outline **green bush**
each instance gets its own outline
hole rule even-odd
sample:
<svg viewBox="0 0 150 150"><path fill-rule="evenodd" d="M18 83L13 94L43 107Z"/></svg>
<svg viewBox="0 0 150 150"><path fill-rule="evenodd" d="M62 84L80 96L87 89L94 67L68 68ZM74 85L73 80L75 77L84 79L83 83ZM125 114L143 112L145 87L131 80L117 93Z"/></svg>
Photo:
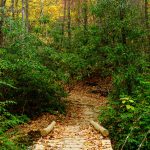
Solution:
<svg viewBox="0 0 150 150"><path fill-rule="evenodd" d="M0 149L4 150L8 150L19 149L18 145L17 147L16 145L13 141L9 140L9 138L7 134L8 133L4 133L9 129L12 128L17 125L25 122L29 120L28 119L26 116L18 116L11 114L9 111L8 112L6 108L9 106L10 108L10 104L11 105L16 103L12 101L7 101L3 102L0 102L0 115L1 113L0 118ZM12 88L12 86L7 84L7 86L11 86Z"/></svg>
<svg viewBox="0 0 150 150"><path fill-rule="evenodd" d="M60 78L58 78L59 74L56 63L54 59L48 51L56 51L49 48L51 47L47 48L41 41L31 34L25 33L20 29L20 24L16 24L16 22L13 22L14 24L13 28L10 29L14 31L12 32L9 31L9 28L3 28L6 36L6 44L8 44L5 49L1 50L0 71L1 75L1 79L5 82L14 86L18 88L14 89L0 84L1 90L2 95L1 96L3 100L9 99L14 100L17 104L15 110L19 113L27 113L31 115L31 116L35 114L40 111L41 111L41 107L49 106L50 108L51 103L58 103L59 100L66 95L63 88L60 84ZM45 56L49 56L47 60L43 58L43 53ZM19 28L15 28L16 25ZM47 65L47 61L50 62ZM60 105L56 107L61 107ZM19 108L18 110L18 106L20 106Z"/></svg>
<svg viewBox="0 0 150 150"><path fill-rule="evenodd" d="M150 121L149 117L150 113L150 96L149 98L150 92L150 83L146 80L142 78L140 78L140 82L137 86L137 89L133 89L136 91L132 97L125 95L121 95L120 98L115 101L114 102L114 98L110 100L109 106L108 106L101 111L100 121L102 121L104 125L108 128L111 134L111 139L116 142L114 144L115 149L143 149L149 149L150 147L149 141L150 129L149 125Z"/></svg>
<svg viewBox="0 0 150 150"><path fill-rule="evenodd" d="M104 0L100 1L98 0L96 5L93 9L93 13L100 17L101 23L100 36L101 34L101 51L105 56L106 60L105 61L106 65L109 66L110 70L113 80L113 87L112 92L110 96L110 100L107 107L101 112L100 120L104 125L110 132L111 138L114 143L114 149L119 150L128 149L132 150L137 149L149 149L150 147L148 142L149 138L149 123L150 121L148 117L150 112L149 111L149 82L148 84L149 79L147 77L149 73L147 64L148 64L147 58L146 47L148 42L145 28L140 22L141 18L140 11L136 4L131 3L130 1Z"/></svg>

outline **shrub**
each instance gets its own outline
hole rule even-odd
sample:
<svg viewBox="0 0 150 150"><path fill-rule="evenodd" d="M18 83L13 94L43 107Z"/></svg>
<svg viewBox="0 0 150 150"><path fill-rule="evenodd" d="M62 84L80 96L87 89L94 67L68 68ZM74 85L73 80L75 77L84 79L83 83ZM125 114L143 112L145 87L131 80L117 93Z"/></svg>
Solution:
<svg viewBox="0 0 150 150"><path fill-rule="evenodd" d="M2 97L3 100L9 99L13 100L17 103L15 111L29 114L30 114L31 116L42 110L40 108L50 105L55 102L57 103L60 99L62 97L66 95L63 89L59 83L60 78L56 78L60 75L56 67L55 62L47 64L46 60L43 59L43 52L46 56L50 54L45 50L47 50L46 46L37 38L31 34L25 33L21 30L19 24L14 21L14 27L10 29L14 31L10 33L9 28L4 29L6 36L6 42L9 46L2 50L1 55L0 65L1 79L5 82L14 86L18 88L14 89L9 87L1 85ZM49 62L52 62L53 57L49 57ZM61 107L60 105L56 107ZM48 49L51 51L51 48ZM20 106L19 108L18 110L18 106ZM15 35L15 37L12 36ZM32 110L32 112L29 111Z"/></svg>
<svg viewBox="0 0 150 150"><path fill-rule="evenodd" d="M12 114L8 111L7 111L6 107L7 107L11 105L16 103L12 101L6 101L4 102L0 102L0 115L1 113L0 120L0 149L4 150L8 150L19 149L19 148L13 141L9 140L9 138L7 134L8 133L4 133L9 129L12 128L17 125L21 123L23 123L29 120L28 119L26 116L17 116ZM12 87L9 83L9 85L5 83L5 85Z"/></svg>

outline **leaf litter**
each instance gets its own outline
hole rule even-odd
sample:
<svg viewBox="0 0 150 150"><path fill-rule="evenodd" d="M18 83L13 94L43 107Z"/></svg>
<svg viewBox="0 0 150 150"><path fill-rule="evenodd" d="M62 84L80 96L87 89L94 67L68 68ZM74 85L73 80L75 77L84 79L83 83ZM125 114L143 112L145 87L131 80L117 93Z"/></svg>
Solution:
<svg viewBox="0 0 150 150"><path fill-rule="evenodd" d="M66 112L67 112L66 116L60 114L54 115L49 114L51 113L45 113L40 116L39 117L32 120L28 123L23 125L21 125L18 127L21 132L19 133L26 135L28 135L35 131L35 132L40 130L46 127L54 120L56 121L56 125L51 133L44 137L39 137L35 140L33 145L29 147L29 149L40 150L101 150L105 149L104 146L107 149L111 149L111 145L109 146L101 145L103 144L102 140L110 140L107 138L105 138L90 125L89 121L91 120L98 121L99 110L101 106L103 106L107 104L107 99L100 92L95 94L93 91L99 89L99 85L102 89L102 84L104 89L110 90L112 86L110 80L110 78L106 78L106 80L101 80L96 78L94 81L89 80L85 82L80 82L72 88L66 100ZM91 83L92 85L89 84Z"/></svg>

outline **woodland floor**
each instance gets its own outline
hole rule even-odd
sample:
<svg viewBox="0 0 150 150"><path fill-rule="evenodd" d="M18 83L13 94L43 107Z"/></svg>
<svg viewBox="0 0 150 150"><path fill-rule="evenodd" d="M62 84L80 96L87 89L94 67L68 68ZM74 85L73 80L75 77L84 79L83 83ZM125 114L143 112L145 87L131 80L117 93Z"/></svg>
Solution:
<svg viewBox="0 0 150 150"><path fill-rule="evenodd" d="M22 134L27 135L33 137L37 131L48 126L51 122L51 121L55 120L56 124L53 131L45 137L39 137L35 138L33 146L30 146L29 149L36 150L112 150L111 145L110 139L104 137L98 132L90 125L89 120L93 120L98 122L98 115L100 115L99 111L101 106L106 105L107 101L105 96L106 96L108 91L111 87L110 78L106 78L105 80L99 80L95 79L95 80L78 83L71 91L67 99L66 100L67 112L66 116L62 115L50 115L48 112L39 117L33 120L26 124L19 126L19 131L20 129Z"/></svg>

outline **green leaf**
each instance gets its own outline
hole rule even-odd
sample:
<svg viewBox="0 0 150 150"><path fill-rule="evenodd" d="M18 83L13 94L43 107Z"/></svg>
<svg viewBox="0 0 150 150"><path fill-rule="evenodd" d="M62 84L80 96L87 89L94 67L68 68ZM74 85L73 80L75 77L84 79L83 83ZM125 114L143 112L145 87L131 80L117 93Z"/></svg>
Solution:
<svg viewBox="0 0 150 150"><path fill-rule="evenodd" d="M127 103L125 102L127 101L122 101L123 104Z"/></svg>
<svg viewBox="0 0 150 150"><path fill-rule="evenodd" d="M129 102L134 103L134 101L133 100L129 100Z"/></svg>
<svg viewBox="0 0 150 150"><path fill-rule="evenodd" d="M134 107L130 105L126 105L126 107L129 111L129 109L134 110L135 108Z"/></svg>

